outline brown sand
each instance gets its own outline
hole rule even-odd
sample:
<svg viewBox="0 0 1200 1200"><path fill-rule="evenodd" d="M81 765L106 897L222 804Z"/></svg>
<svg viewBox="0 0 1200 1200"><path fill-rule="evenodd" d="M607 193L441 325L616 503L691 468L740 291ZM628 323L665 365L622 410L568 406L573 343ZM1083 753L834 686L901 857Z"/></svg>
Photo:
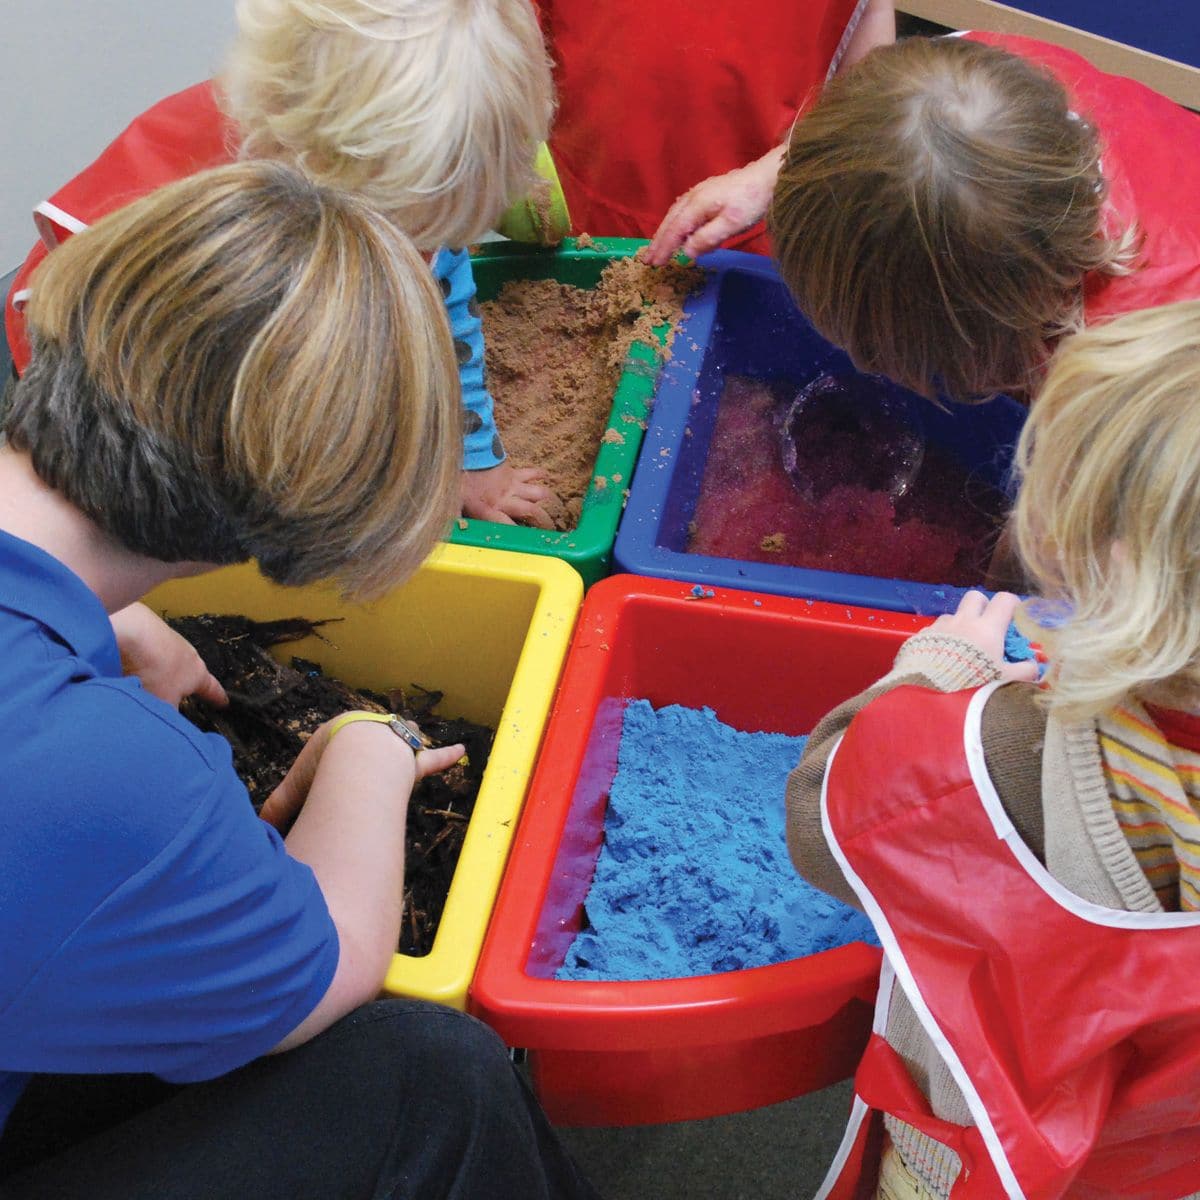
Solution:
<svg viewBox="0 0 1200 1200"><path fill-rule="evenodd" d="M556 235L553 213L553 190L549 181L545 179L537 179L532 187L526 201L531 211L538 244L546 246L558 244L562 239L562 233Z"/></svg>
<svg viewBox="0 0 1200 1200"><path fill-rule="evenodd" d="M683 300L704 283L701 270L674 265L656 270L630 257L606 265L597 288L587 290L549 280L514 280L505 285L496 299L482 304L487 382L495 403L496 423L513 465L542 467L553 497L546 507L558 530L572 530L577 524L601 441L623 441L621 434L605 433L615 388L631 344L638 340L657 346L653 327L669 324L667 344L660 352L664 359L681 318Z"/></svg>

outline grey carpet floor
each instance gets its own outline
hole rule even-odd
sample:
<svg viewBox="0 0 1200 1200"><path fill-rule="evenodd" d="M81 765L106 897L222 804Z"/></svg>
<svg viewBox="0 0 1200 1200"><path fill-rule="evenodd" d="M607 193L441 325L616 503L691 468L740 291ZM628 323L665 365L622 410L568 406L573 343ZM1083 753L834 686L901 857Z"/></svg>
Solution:
<svg viewBox="0 0 1200 1200"><path fill-rule="evenodd" d="M580 1128L560 1130L562 1137L605 1200L806 1200L814 1194L841 1139L851 1098L851 1083L847 1081L815 1093L751 1112L676 1124L622 1128Z"/></svg>

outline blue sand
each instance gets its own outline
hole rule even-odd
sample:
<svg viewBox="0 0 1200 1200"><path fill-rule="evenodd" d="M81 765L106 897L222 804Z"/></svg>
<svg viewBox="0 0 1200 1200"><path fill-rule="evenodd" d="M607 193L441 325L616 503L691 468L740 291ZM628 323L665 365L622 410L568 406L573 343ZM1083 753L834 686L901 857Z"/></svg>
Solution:
<svg viewBox="0 0 1200 1200"><path fill-rule="evenodd" d="M895 591L905 608L917 614L935 616L954 612L959 602L969 589L947 584L931 588L927 585L908 584L902 581L895 581Z"/></svg>
<svg viewBox="0 0 1200 1200"><path fill-rule="evenodd" d="M741 733L718 720L712 710L669 706L656 711L646 700L634 700L626 707L616 773L610 792L603 844L585 905L588 926L575 937L555 978L581 980L641 980L689 977L778 963L857 940L878 944L867 917L806 884L794 871L785 844L785 782L807 739L772 733Z"/></svg>
<svg viewBox="0 0 1200 1200"><path fill-rule="evenodd" d="M1013 663L1020 662L1035 658L1036 654L1029 639L1020 632L1015 623L1011 623L1006 633L1004 651L1005 660Z"/></svg>
<svg viewBox="0 0 1200 1200"><path fill-rule="evenodd" d="M940 615L944 613L953 613L968 589L943 584L931 592L932 602L926 601L926 615ZM1029 639L1020 633L1015 623L1010 623L1005 639L1004 650L1005 661L1013 663L1036 658L1036 653ZM912 599L911 590L902 584L897 587L898 593L907 600ZM993 594L982 588L976 588L987 596ZM1041 622L1040 609L1034 616ZM914 602L913 611L921 611Z"/></svg>

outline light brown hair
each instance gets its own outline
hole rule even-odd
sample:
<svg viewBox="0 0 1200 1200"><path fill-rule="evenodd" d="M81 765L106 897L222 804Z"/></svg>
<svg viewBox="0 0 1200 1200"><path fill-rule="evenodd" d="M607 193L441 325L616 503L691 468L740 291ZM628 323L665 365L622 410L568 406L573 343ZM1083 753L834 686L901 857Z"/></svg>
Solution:
<svg viewBox="0 0 1200 1200"><path fill-rule="evenodd" d="M781 271L801 310L825 337L847 350L860 369L880 373L919 392L966 401L1002 392L1032 393L1053 340L1081 324L1083 279L1089 271L1122 272L1132 252L1132 232L1115 242L1100 234L1105 190L1096 131L1069 108L1067 93L1053 76L1005 50L959 38L912 38L877 49L828 84L814 106L795 123L771 207L770 228Z"/></svg>
<svg viewBox="0 0 1200 1200"><path fill-rule="evenodd" d="M1066 339L1057 352L1020 438L1015 462L1021 482L1014 517L1019 553L1039 595L1051 603L1053 620L1026 630L1046 647L1051 663L1047 702L1076 718L1096 715L1129 695L1196 708L1200 697L1200 301L1189 301L1130 314Z"/></svg>
<svg viewBox="0 0 1200 1200"><path fill-rule="evenodd" d="M547 138L553 110L552 70L530 0L238 0L238 35L221 83L225 107L243 135L242 156L274 158L298 165L315 180L359 194L400 226L422 250L464 246L477 239L534 183L533 164L538 144Z"/></svg>
<svg viewBox="0 0 1200 1200"><path fill-rule="evenodd" d="M405 236L359 200L317 185L281 164L248 163L215 169L160 189L72 238L38 268L28 310L33 346L32 364L15 388L4 430L14 448L29 452L38 475L130 550L166 561L233 562L255 557L266 575L287 584L335 576L350 594L374 594L404 579L428 555L456 510L462 420L458 378L442 298L424 261Z"/></svg>

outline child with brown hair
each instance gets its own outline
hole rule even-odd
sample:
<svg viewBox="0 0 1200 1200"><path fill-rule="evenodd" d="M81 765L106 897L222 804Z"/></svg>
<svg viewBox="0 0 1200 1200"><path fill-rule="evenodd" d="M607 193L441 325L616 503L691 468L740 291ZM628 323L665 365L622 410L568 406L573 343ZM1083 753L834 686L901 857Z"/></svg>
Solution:
<svg viewBox="0 0 1200 1200"><path fill-rule="evenodd" d="M1017 447L1019 491L1014 520L1019 553L1040 597L1024 609L1051 663L1042 686L1029 665L1005 665L1003 647L1016 596L973 593L902 647L891 673L820 722L788 784L788 840L797 870L814 885L867 911L885 948L885 964L873 1034L859 1069L850 1127L821 1197L873 1194L886 1200L1015 1197L1170 1200L1200 1195L1200 1007L1193 972L1200 941L1200 456L1200 300L1130 314L1062 342Z"/></svg>
<svg viewBox="0 0 1200 1200"><path fill-rule="evenodd" d="M800 308L822 334L848 351L856 365L926 394L970 402L1004 391L1028 399L1035 395L1051 346L1064 333L1129 311L1200 296L1200 207L1186 200L1200 193L1200 119L1134 81L1101 73L1073 52L1023 38L973 33L964 37L914 38L876 49L828 87L794 127L768 218L782 274Z"/></svg>
<svg viewBox="0 0 1200 1200"><path fill-rule="evenodd" d="M505 457L485 382L482 332L468 250L534 182L534 153L548 135L553 106L550 66L530 0L382 0L237 0L237 37L222 77L166 98L132 123L87 169L34 210L40 238L17 277L6 306L6 327L16 369L23 373L28 361L23 312L31 272L52 248L102 216L157 187L235 158L269 158L298 166L313 179L360 195L407 233L428 259L451 321L465 410L461 511L468 517L551 526L542 504L550 497L536 468L515 467Z"/></svg>

